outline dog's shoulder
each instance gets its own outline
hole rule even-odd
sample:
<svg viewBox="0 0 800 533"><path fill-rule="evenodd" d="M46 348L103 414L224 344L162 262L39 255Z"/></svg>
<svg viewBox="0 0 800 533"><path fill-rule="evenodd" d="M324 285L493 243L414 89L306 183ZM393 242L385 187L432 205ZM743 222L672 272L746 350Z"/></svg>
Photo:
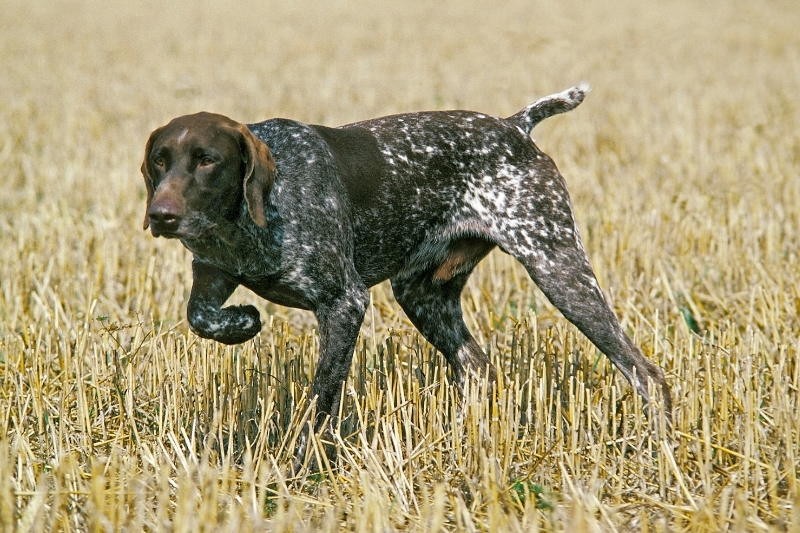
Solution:
<svg viewBox="0 0 800 533"><path fill-rule="evenodd" d="M314 132L309 125L298 121L284 118L273 118L257 123L247 124L248 129L270 148L274 155L284 152L301 155L308 153L314 153L320 149L318 136Z"/></svg>
<svg viewBox="0 0 800 533"><path fill-rule="evenodd" d="M317 169L312 175L317 175L321 179L329 177L327 170L334 169L346 192L354 206L363 206L372 200L385 174L385 163L378 144L372 132L366 128L354 125L335 128L318 125L312 125L293 120L281 118L275 118L246 126L263 142L267 145L275 158L279 173L288 169L280 166L291 167L291 172L298 172L302 170Z"/></svg>
<svg viewBox="0 0 800 533"><path fill-rule="evenodd" d="M357 206L369 203L377 191L385 175L385 161L382 155L378 144L372 132L365 128L358 126L348 126L337 128L315 125L310 127L324 140L337 168L338 174L353 204Z"/></svg>

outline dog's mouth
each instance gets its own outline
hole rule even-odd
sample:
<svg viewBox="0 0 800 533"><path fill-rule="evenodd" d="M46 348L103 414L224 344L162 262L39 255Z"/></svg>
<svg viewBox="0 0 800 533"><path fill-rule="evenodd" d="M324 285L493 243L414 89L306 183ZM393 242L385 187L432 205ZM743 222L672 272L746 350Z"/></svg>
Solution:
<svg viewBox="0 0 800 533"><path fill-rule="evenodd" d="M151 223L151 233L154 238L163 237L169 239L187 239L192 240L207 237L218 225L204 218L196 217L181 219L180 223L171 227L159 227L159 225Z"/></svg>
<svg viewBox="0 0 800 533"><path fill-rule="evenodd" d="M156 228L151 228L151 233L154 238L163 237L168 239L177 238L181 238L181 234L177 231L161 231L154 229Z"/></svg>

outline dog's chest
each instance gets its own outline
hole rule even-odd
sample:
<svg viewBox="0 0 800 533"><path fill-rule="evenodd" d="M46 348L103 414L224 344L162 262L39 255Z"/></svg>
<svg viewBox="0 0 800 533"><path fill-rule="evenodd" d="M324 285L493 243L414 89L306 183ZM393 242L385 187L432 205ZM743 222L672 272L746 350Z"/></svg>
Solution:
<svg viewBox="0 0 800 533"><path fill-rule="evenodd" d="M251 290L259 296L277 304L304 309L312 309L313 291L308 290L312 282L286 272L282 265L283 250L271 244L271 240L258 230L247 227L237 227L235 233L229 228L201 241L183 241L184 246L192 252L196 261L209 265L223 272L243 286Z"/></svg>

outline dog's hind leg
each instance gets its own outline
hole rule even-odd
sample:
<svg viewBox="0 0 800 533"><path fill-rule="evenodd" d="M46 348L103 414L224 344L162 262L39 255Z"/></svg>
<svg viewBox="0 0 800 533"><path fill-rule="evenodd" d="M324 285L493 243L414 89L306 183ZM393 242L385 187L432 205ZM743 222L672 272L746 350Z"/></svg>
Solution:
<svg viewBox="0 0 800 533"><path fill-rule="evenodd" d="M531 277L554 306L588 338L598 349L606 355L636 389L647 405L651 400L648 387L650 381L661 390L664 410L669 419L671 412L671 396L661 368L643 355L625 333L599 286L585 252L573 218L565 187L561 192L563 196L557 206L550 203L548 217L533 217L533 222L519 222L502 236L500 244L502 249L516 258L523 264Z"/></svg>
<svg viewBox="0 0 800 533"><path fill-rule="evenodd" d="M414 325L433 346L442 353L452 370L454 380L462 389L468 372L477 376L484 376L488 369L490 382L496 381L496 372L486 355L468 329L463 319L460 297L463 288L474 265L494 246L487 243L467 268L462 268L459 273L452 275L447 270L447 265L416 272L399 274L391 279L392 286L395 298Z"/></svg>

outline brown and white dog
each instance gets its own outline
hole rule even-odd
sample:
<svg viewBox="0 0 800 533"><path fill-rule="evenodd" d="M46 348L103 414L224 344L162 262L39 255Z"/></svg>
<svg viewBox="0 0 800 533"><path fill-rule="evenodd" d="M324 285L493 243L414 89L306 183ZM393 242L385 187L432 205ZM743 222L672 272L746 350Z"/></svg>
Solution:
<svg viewBox="0 0 800 533"><path fill-rule="evenodd" d="M252 305L222 307L238 284L275 303L314 311L319 322L320 356L311 391L320 414L335 415L369 297L368 288L389 278L397 301L420 332L445 356L457 381L489 369L491 379L496 379L495 370L463 322L460 295L472 268L496 246L519 260L550 301L611 360L648 403L648 381L660 388L667 415L671 412L670 392L661 369L642 354L623 331L595 279L576 226L566 185L555 164L530 138L531 129L544 118L576 108L589 88L580 86L541 99L506 119L465 111L413 113L384 117L332 129L279 118L247 126L217 114L203 113L179 117L150 134L141 168L147 189L147 208L143 226L157 236L179 239L193 254L193 285L188 305L188 321L195 334L231 345L254 337L262 327L258 310Z"/></svg>

